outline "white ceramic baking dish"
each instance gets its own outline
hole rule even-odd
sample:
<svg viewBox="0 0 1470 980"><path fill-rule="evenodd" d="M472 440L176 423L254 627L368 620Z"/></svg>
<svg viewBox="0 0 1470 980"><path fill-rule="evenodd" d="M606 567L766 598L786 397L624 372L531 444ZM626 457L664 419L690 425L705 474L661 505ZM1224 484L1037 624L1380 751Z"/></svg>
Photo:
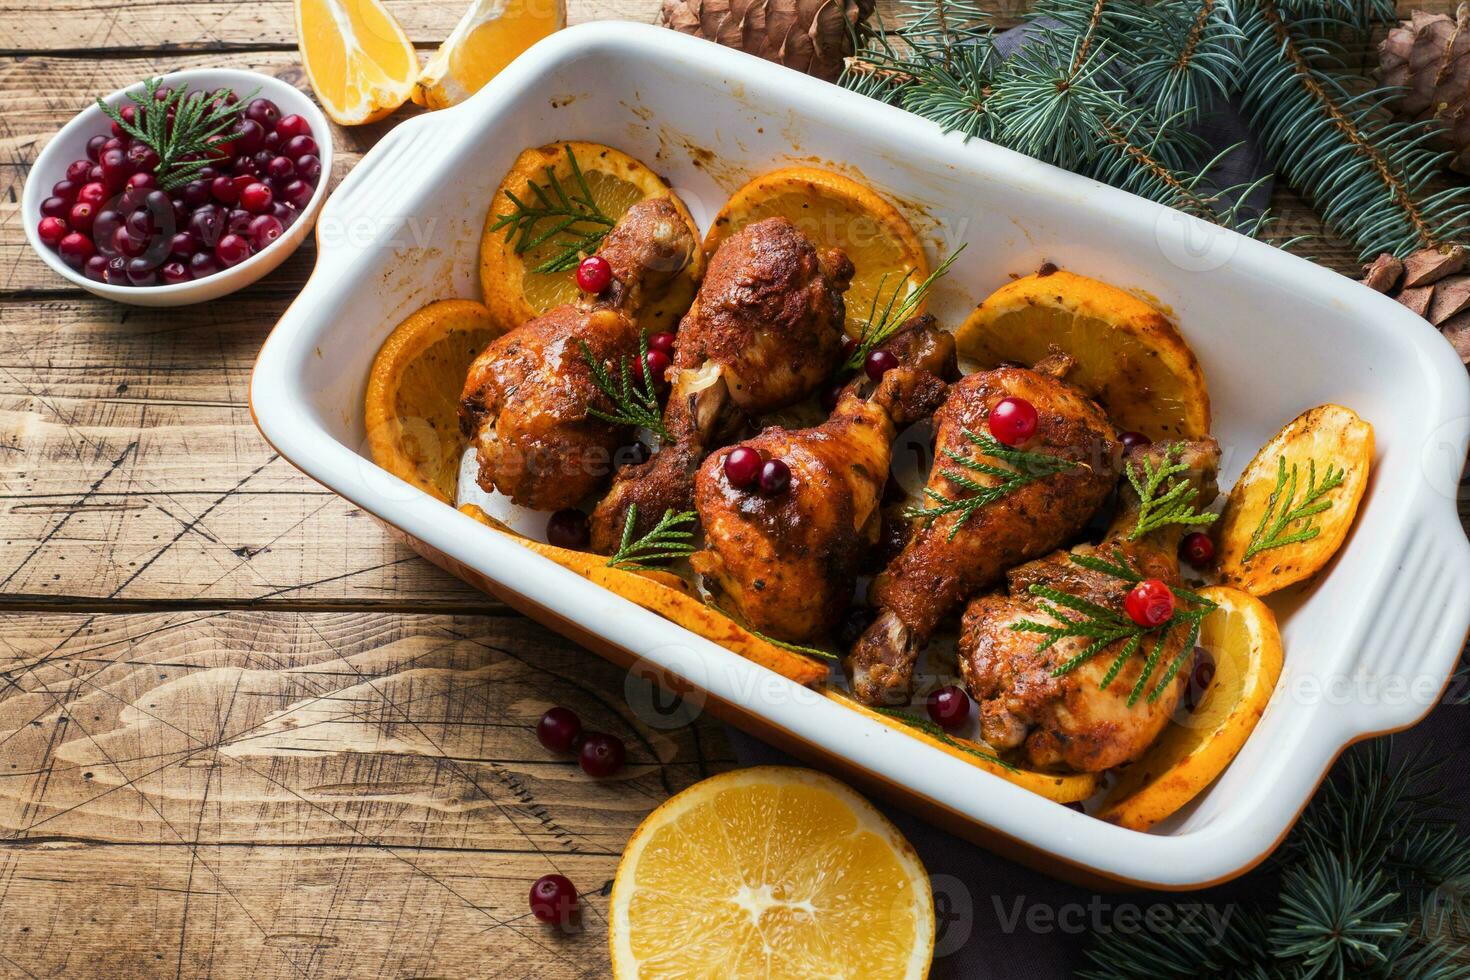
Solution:
<svg viewBox="0 0 1470 980"><path fill-rule="evenodd" d="M1462 365L1431 327L1393 302L1314 264L989 144L944 136L928 122L760 60L661 29L601 22L572 28L540 43L463 106L405 121L371 151L331 197L318 222L320 252L314 275L265 344L254 374L250 401L263 434L293 464L391 526L423 554L574 638L625 663L639 662L682 689L697 689L712 710L1014 857L1068 876L1182 889L1227 879L1255 865L1279 842L1337 754L1354 740L1414 724L1439 696L1470 624L1470 551L1456 515L1455 498L1470 422L1470 388ZM367 459L362 416L363 385L374 352L399 319L431 299L477 295L476 244L492 192L520 149L568 138L602 141L625 150L664 174L704 225L734 187L753 174L799 160L843 169L879 187L913 216L936 253L970 242L932 307L952 327L987 292L1046 261L1150 294L1174 314L1209 378L1227 485L1274 430L1306 408L1329 400L1349 405L1375 424L1378 457L1355 531L1329 572L1312 587L1273 603L1282 618L1288 661L1281 685L1248 744L1221 778L1186 811L1148 834L1119 829L1041 798L807 691L561 568L387 474Z"/></svg>

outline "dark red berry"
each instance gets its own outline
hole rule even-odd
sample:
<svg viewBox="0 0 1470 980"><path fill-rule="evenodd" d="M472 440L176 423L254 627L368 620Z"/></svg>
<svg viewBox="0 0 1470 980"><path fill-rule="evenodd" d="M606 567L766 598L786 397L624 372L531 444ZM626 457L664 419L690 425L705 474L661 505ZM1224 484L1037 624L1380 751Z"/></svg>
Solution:
<svg viewBox="0 0 1470 980"><path fill-rule="evenodd" d="M88 159L94 163L100 158L100 155L109 137L98 135L89 139L86 145L86 152Z"/></svg>
<svg viewBox="0 0 1470 980"><path fill-rule="evenodd" d="M1209 565L1215 556L1215 546L1213 541L1206 532L1196 531L1184 536L1180 543L1179 552L1181 558L1197 568L1201 568Z"/></svg>
<svg viewBox="0 0 1470 980"><path fill-rule="evenodd" d="M280 111L276 104L269 99L261 98L256 98L249 103L244 112L246 118L259 124L263 131L277 127L281 119Z"/></svg>
<svg viewBox="0 0 1470 980"><path fill-rule="evenodd" d="M576 281L579 288L584 292L594 295L600 294L610 286L613 276L611 267L607 260L600 256L594 255L581 260L576 272Z"/></svg>
<svg viewBox="0 0 1470 980"><path fill-rule="evenodd" d="M99 163L102 168L104 177L109 187L120 188L133 171L125 152L118 148L109 148L102 153Z"/></svg>
<svg viewBox="0 0 1470 980"><path fill-rule="evenodd" d="M237 177L243 175L253 177L259 177L259 166L254 156L242 154L234 158L230 166L232 173Z"/></svg>
<svg viewBox="0 0 1470 980"><path fill-rule="evenodd" d="M319 146L311 136L302 134L287 139L280 149L282 154L294 160L307 155L319 156Z"/></svg>
<svg viewBox="0 0 1470 980"><path fill-rule="evenodd" d="M1130 590L1125 599L1125 609L1129 617L1137 624L1146 628L1152 628L1160 626L1169 620L1173 615L1175 607L1175 597L1165 582L1158 579L1147 579L1138 583Z"/></svg>
<svg viewBox="0 0 1470 980"><path fill-rule="evenodd" d="M79 185L85 183L91 168L93 161L89 159L78 159L69 164L65 174L67 180Z"/></svg>
<svg viewBox="0 0 1470 980"><path fill-rule="evenodd" d="M129 258L141 255L146 246L146 242L134 236L125 223L118 226L111 236L111 243L115 252Z"/></svg>
<svg viewBox="0 0 1470 980"><path fill-rule="evenodd" d="M198 179L188 182L182 189L181 195L186 205L192 208L198 208L209 202L212 198L209 183L203 180Z"/></svg>
<svg viewBox="0 0 1470 980"><path fill-rule="evenodd" d="M1152 440L1142 433L1135 431L1128 431L1120 434L1119 439L1125 453L1129 453L1136 449L1150 445Z"/></svg>
<svg viewBox="0 0 1470 980"><path fill-rule="evenodd" d="M52 190L52 196L61 198L69 203L75 202L77 194L80 189L81 185L70 180L61 180L54 184Z"/></svg>
<svg viewBox="0 0 1470 980"><path fill-rule="evenodd" d="M249 243L241 234L230 233L223 236L215 247L215 253L222 265L229 267L239 264L249 258L251 254L251 247Z"/></svg>
<svg viewBox="0 0 1470 980"><path fill-rule="evenodd" d="M225 231L226 215L220 209L210 206L204 206L194 212L189 221L189 230L202 244L211 248L216 244Z"/></svg>
<svg viewBox="0 0 1470 980"><path fill-rule="evenodd" d="M239 198L239 191L232 177L220 176L213 179L210 185L211 194L215 200L225 204L235 204Z"/></svg>
<svg viewBox="0 0 1470 980"><path fill-rule="evenodd" d="M529 902L532 913L540 921L566 926L575 917L578 906L577 890L570 880L559 874L548 874L536 880L530 888Z"/></svg>
<svg viewBox="0 0 1470 980"><path fill-rule="evenodd" d="M285 202L299 209L305 207L310 201L314 192L314 188L303 180L295 179L286 184L282 191L281 196Z"/></svg>
<svg viewBox="0 0 1470 980"><path fill-rule="evenodd" d="M252 213L241 208L236 208L228 211L226 215L226 233L247 236L249 232L249 227L254 218Z"/></svg>
<svg viewBox="0 0 1470 980"><path fill-rule="evenodd" d="M128 285L126 271L128 259L123 256L115 255L108 260L106 277L105 281L110 284L119 285Z"/></svg>
<svg viewBox="0 0 1470 980"><path fill-rule="evenodd" d="M128 215L125 224L128 231L134 238L145 242L152 237L156 229L156 223L149 210L141 208Z"/></svg>
<svg viewBox="0 0 1470 980"><path fill-rule="evenodd" d="M274 156L269 160L265 169L267 175L273 179L285 180L295 175L296 166L289 158L282 156Z"/></svg>
<svg viewBox="0 0 1470 980"><path fill-rule="evenodd" d="M189 267L192 277L196 279L211 275L219 271L220 267L212 251L200 251L192 255L189 260Z"/></svg>
<svg viewBox="0 0 1470 980"><path fill-rule="evenodd" d="M995 439L1008 446L1019 446L1032 437L1037 429L1038 417L1036 410L1031 403L1021 398L1008 397L1000 400L991 410L988 421L990 432Z"/></svg>
<svg viewBox="0 0 1470 980"><path fill-rule="evenodd" d="M70 228L80 232L90 232L95 221L96 209L94 205L84 202L78 202L73 205L66 220Z"/></svg>
<svg viewBox="0 0 1470 980"><path fill-rule="evenodd" d="M970 711L970 699L963 689L954 685L946 685L929 693L926 705L929 716L933 722L948 730L955 730L963 726L968 719Z"/></svg>
<svg viewBox="0 0 1470 980"><path fill-rule="evenodd" d="M571 751L582 730L580 719L574 712L564 707L557 706L549 709L540 718L537 728L537 737L541 744L550 751L562 753Z"/></svg>
<svg viewBox="0 0 1470 980"><path fill-rule="evenodd" d="M819 395L819 402L824 411L829 414L834 411L846 386L839 382L826 386Z"/></svg>
<svg viewBox="0 0 1470 980"><path fill-rule="evenodd" d="M665 331L651 334L648 338L648 346L651 351L660 351L672 358L674 351L676 337L674 333Z"/></svg>
<svg viewBox="0 0 1470 980"><path fill-rule="evenodd" d="M622 740L615 736L603 733L588 733L582 743L578 756L579 765L589 775L600 778L612 775L621 769L625 760L625 748Z"/></svg>
<svg viewBox="0 0 1470 980"><path fill-rule="evenodd" d="M176 284L189 281L192 277L186 264L177 260L172 260L164 264L159 271L163 282L167 284Z"/></svg>
<svg viewBox="0 0 1470 980"><path fill-rule="evenodd" d="M293 208L277 199L272 208L272 215L278 219L284 227L289 227L299 215Z"/></svg>
<svg viewBox="0 0 1470 980"><path fill-rule="evenodd" d="M899 366L898 358L891 352L884 350L874 350L869 353L864 363L864 371L871 380L878 381L886 372Z"/></svg>
<svg viewBox="0 0 1470 980"><path fill-rule="evenodd" d="M69 231L66 221L59 217L49 215L42 218L38 224L37 229L38 236L45 245L56 248Z"/></svg>
<svg viewBox="0 0 1470 980"><path fill-rule="evenodd" d="M254 153L262 148L266 130L259 122L253 119L247 118L237 122L232 135L237 151L244 153Z"/></svg>
<svg viewBox="0 0 1470 980"><path fill-rule="evenodd" d="M273 194L269 186L263 183L256 182L246 186L240 193L240 203L243 208L253 214L264 214L269 211L274 199Z"/></svg>
<svg viewBox="0 0 1470 980"><path fill-rule="evenodd" d="M96 182L87 182L77 192L77 202L90 204L99 210L107 198L107 191L103 184Z"/></svg>
<svg viewBox="0 0 1470 980"><path fill-rule="evenodd" d="M850 360L859 347L858 341L849 336L844 336L841 345L841 358L844 363Z"/></svg>
<svg viewBox="0 0 1470 980"><path fill-rule="evenodd" d="M100 252L108 256L116 254L116 250L113 244L113 237L117 229L121 227L125 218L121 212L111 209L105 209L98 212L94 220L92 231L92 236Z"/></svg>
<svg viewBox="0 0 1470 980"><path fill-rule="evenodd" d="M666 383L666 373L671 364L669 355L659 350L650 349L637 367L636 373L641 381L644 376L651 378L654 386L660 386Z"/></svg>
<svg viewBox="0 0 1470 980"><path fill-rule="evenodd" d="M135 171L151 172L156 169L160 161L157 153L145 143L133 143L126 152L127 159Z"/></svg>
<svg viewBox="0 0 1470 980"><path fill-rule="evenodd" d="M284 140L288 140L297 136L310 135L311 131L308 121L303 117L297 114L290 114L280 118L275 127L275 132Z"/></svg>
<svg viewBox="0 0 1470 980"><path fill-rule="evenodd" d="M767 460L761 467L759 481L760 495L768 497L774 497L785 493L789 486L791 477L791 473L787 464L779 459Z"/></svg>
<svg viewBox="0 0 1470 980"><path fill-rule="evenodd" d="M156 285L158 280L157 269L154 263L145 257L139 256L128 260L126 271L128 281L134 286L143 287Z"/></svg>
<svg viewBox="0 0 1470 980"><path fill-rule="evenodd" d="M1185 709L1191 713L1198 709L1215 678L1217 670L1216 661L1205 647L1196 647L1194 651L1194 662L1184 694Z"/></svg>
<svg viewBox="0 0 1470 980"><path fill-rule="evenodd" d="M70 202L60 197L52 196L45 199L40 206L42 216L64 219L70 210Z"/></svg>
<svg viewBox="0 0 1470 980"><path fill-rule="evenodd" d="M295 162L295 169L301 178L314 185L318 180L321 174L322 166L318 156L311 154L300 156Z"/></svg>
<svg viewBox="0 0 1470 980"><path fill-rule="evenodd" d="M108 264L109 260L104 256L99 254L95 254L84 263L83 271L87 278L99 282L105 282Z"/></svg>
<svg viewBox="0 0 1470 980"><path fill-rule="evenodd" d="M747 490L755 486L761 474L762 462L761 456L756 450L743 446L737 446L724 457L723 468L727 479L731 486L740 490Z"/></svg>
<svg viewBox="0 0 1470 980"><path fill-rule="evenodd" d="M589 546L590 540L590 528L587 517L583 512L574 508L567 508L553 513L548 520L546 530L547 542L553 546L573 550L582 550Z"/></svg>
<svg viewBox="0 0 1470 980"><path fill-rule="evenodd" d="M182 231L175 234L170 241L170 255L176 258L185 259L199 251L200 244L199 240L192 232Z"/></svg>
<svg viewBox="0 0 1470 980"><path fill-rule="evenodd" d="M284 230L282 223L271 214L261 214L253 218L248 228L249 236L256 251L263 250L279 238Z"/></svg>

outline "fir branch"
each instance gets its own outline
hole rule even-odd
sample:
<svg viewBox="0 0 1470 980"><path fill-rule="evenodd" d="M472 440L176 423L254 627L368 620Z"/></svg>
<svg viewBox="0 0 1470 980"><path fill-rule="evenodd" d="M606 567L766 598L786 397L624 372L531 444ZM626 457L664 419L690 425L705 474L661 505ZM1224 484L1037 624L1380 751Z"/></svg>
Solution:
<svg viewBox="0 0 1470 980"><path fill-rule="evenodd" d="M692 526L698 520L695 511L676 512L668 508L656 525L646 534L638 538L634 537L637 509L634 503L629 508L619 547L606 563L607 567L629 570L647 570L671 559L686 557L694 551Z"/></svg>
<svg viewBox="0 0 1470 980"><path fill-rule="evenodd" d="M863 365L869 353L896 333L916 312L925 301L934 284L945 275L969 243L963 243L920 283L905 290L913 273L912 269L906 270L886 299L883 298L886 275L881 279L873 297L868 315L863 323L858 344L844 366L845 370L856 370Z"/></svg>
<svg viewBox="0 0 1470 980"><path fill-rule="evenodd" d="M923 494L934 502L931 506L909 506L904 512L907 518L931 523L942 516L958 514L950 529L948 539L952 541L962 526L980 509L1038 480L1077 468L1086 468L1086 464L1053 454L1025 451L1006 446L989 435L976 433L967 428L962 430L963 437L977 449L979 456L994 458L1010 466L1000 466L947 447L942 450L943 455L961 467L963 471L947 469L942 472L947 481L969 493L950 497L926 486ZM982 483L968 473L991 477L998 482L988 484Z"/></svg>
<svg viewBox="0 0 1470 980"><path fill-rule="evenodd" d="M1228 96L1238 88L1240 79L1239 47L1242 37L1232 18L1232 5L1221 0L1167 0L1153 5L1124 7L1125 30L1141 55L1127 76L1139 102L1151 107L1157 118L1189 123L1198 118L1207 106Z"/></svg>
<svg viewBox="0 0 1470 980"><path fill-rule="evenodd" d="M980 750L967 740L956 739L941 727L930 720L912 715L900 709L877 706L876 711L901 722L910 727L929 735L944 744L950 746L999 766L1010 772L1018 772L1017 768L1004 760L998 755Z"/></svg>
<svg viewBox="0 0 1470 980"><path fill-rule="evenodd" d="M119 110L98 97L97 104L115 125L133 139L148 146L159 158L153 173L161 190L173 190L191 181L219 155L218 145L228 142L228 132L241 117L254 92L233 102L226 101L232 92L226 87L210 92L199 90L191 92L181 86L166 92L164 98L157 98L163 82L161 78L144 79L141 96L129 92L128 96L134 107L133 121L127 120Z"/></svg>
<svg viewBox="0 0 1470 980"><path fill-rule="evenodd" d="M1298 466L1294 462L1288 472L1285 455L1279 457L1277 484L1268 498L1266 509L1245 550L1242 561L1247 562L1261 552L1311 540L1320 533L1320 527L1310 519L1332 508L1332 502L1321 498L1343 484L1346 471L1341 467L1334 469L1329 461L1322 482L1318 484L1314 458L1310 459L1307 484L1300 502L1295 503L1298 486ZM1295 524L1297 530L1287 530Z"/></svg>
<svg viewBox="0 0 1470 980"><path fill-rule="evenodd" d="M1383 946L1403 933L1408 923L1381 919L1378 915L1393 906L1399 897L1382 873L1363 875L1339 855L1321 853L1311 855L1304 864L1291 867L1283 877L1280 897L1281 907L1272 918L1271 949L1280 959L1299 960L1308 977L1320 973L1339 976L1355 975L1373 965L1388 962Z"/></svg>
<svg viewBox="0 0 1470 980"><path fill-rule="evenodd" d="M656 434L665 442L671 441L671 436L664 423L653 381L646 369L635 376L625 358L621 361L618 379L614 380L607 369L593 353L584 339L577 338L582 357L590 370L595 387L615 406L611 413L588 404L587 411L589 415L617 425L645 428ZM640 335L638 364L646 364L648 349L647 335Z"/></svg>
<svg viewBox="0 0 1470 980"><path fill-rule="evenodd" d="M1125 475L1139 498L1139 510L1136 523L1129 535L1129 540L1135 540L1162 527L1170 525L1196 526L1210 524L1219 519L1217 514L1202 512L1194 506L1200 492L1184 475L1190 468L1178 460L1179 447L1166 451L1162 461L1156 466L1147 458L1142 459L1141 476L1131 460L1125 463Z"/></svg>
<svg viewBox="0 0 1470 980"><path fill-rule="evenodd" d="M514 241L513 250L518 256L548 243L559 249L531 270L538 273L562 272L574 268L584 256L594 251L616 222L597 205L570 145L566 143L564 150L576 186L574 192L568 192L552 166L545 167L546 185L528 184L535 201L527 203L507 189L504 193L515 209L497 217L490 231L504 230L506 242Z"/></svg>

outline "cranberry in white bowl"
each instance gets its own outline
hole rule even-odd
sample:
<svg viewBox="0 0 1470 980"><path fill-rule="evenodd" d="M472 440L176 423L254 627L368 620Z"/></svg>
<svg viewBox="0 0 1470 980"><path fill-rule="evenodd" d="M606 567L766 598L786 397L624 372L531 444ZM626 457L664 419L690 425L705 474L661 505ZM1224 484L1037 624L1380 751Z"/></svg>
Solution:
<svg viewBox="0 0 1470 980"><path fill-rule="evenodd" d="M120 126L95 103L78 114L43 148L29 174L22 198L22 218L30 245L55 272L96 295L137 306L179 306L213 299L243 288L273 270L299 246L311 228L325 198L332 164L331 134L327 120L308 96L279 79L253 72L224 69L196 69L162 76L155 101L147 100L143 80L103 98L131 126ZM179 113L195 113L187 130L208 143L208 151L183 152L159 139L139 139L131 129L153 134L147 122L150 107L168 100L168 133L174 133ZM187 109L180 103L195 91L209 98Z"/></svg>

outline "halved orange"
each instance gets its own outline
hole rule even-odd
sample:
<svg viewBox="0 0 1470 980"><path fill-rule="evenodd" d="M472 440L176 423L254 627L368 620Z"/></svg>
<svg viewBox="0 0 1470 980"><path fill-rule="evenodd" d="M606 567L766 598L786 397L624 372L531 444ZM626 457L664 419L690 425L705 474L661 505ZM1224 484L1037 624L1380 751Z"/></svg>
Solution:
<svg viewBox="0 0 1470 980"><path fill-rule="evenodd" d="M1240 589L1211 586L1200 593L1219 606L1202 621L1199 645L1213 656L1215 675L1192 713L1179 715L1141 759L1124 768L1095 816L1131 829L1144 830L1179 810L1219 776L1239 752L1265 710L1282 671L1284 654L1275 616L1263 602Z"/></svg>
<svg viewBox="0 0 1470 980"><path fill-rule="evenodd" d="M1031 365L1045 357L1055 345L1078 361L1067 380L1097 399L1121 431L1136 430L1155 440L1202 437L1210 430L1210 407L1206 383L1197 358L1170 320L1148 303L1117 287L1060 269L1022 277L995 291L975 310L955 334L960 355L986 369L1008 361Z"/></svg>
<svg viewBox="0 0 1470 980"><path fill-rule="evenodd" d="M639 161L611 147L591 142L570 141L524 150L498 187L488 210L481 240L480 275L485 302L501 330L510 330L556 306L576 301L581 295L574 280L578 255L595 249L598 241L634 202L661 197L668 197L688 224L693 239L699 236L688 211L664 180ZM661 295L650 296L642 307L630 312L646 332L676 329L677 320L689 306L704 269L704 256L696 250L694 259ZM519 227L501 221L507 216L548 207L587 216L555 231L568 218L554 214ZM572 248L585 242L587 249Z"/></svg>
<svg viewBox="0 0 1470 980"><path fill-rule="evenodd" d="M294 0L299 51L310 82L327 115L342 126L373 122L386 116L409 98L419 67L416 51L398 23L379 0Z"/></svg>
<svg viewBox="0 0 1470 980"><path fill-rule="evenodd" d="M436 109L458 104L473 94L534 43L566 25L565 0L474 0L465 14L423 69L414 85L412 99L417 104Z"/></svg>
<svg viewBox="0 0 1470 980"><path fill-rule="evenodd" d="M467 445L459 426L458 401L470 364L499 333L484 305L470 300L448 300L432 303L409 316L391 333L378 352L370 369L365 398L365 421L368 443L375 463L409 483L451 504L455 498L460 460Z"/></svg>
<svg viewBox="0 0 1470 980"><path fill-rule="evenodd" d="M736 191L715 219L704 242L705 253L712 254L723 240L750 223L776 216L786 217L818 247L842 249L854 265L855 275L845 297L847 334L857 338L897 291L900 301L928 277L930 269L921 244L908 219L873 189L842 175L811 167L789 167L758 176ZM922 303L913 313L923 313Z"/></svg>
<svg viewBox="0 0 1470 980"><path fill-rule="evenodd" d="M691 786L656 809L629 839L615 877L608 914L613 975L620 980L698 977L863 977L869 980L912 980L926 975L932 958L935 926L932 891L925 869L909 843L891 823L853 790L828 776L806 769L766 766L723 773Z"/></svg>

